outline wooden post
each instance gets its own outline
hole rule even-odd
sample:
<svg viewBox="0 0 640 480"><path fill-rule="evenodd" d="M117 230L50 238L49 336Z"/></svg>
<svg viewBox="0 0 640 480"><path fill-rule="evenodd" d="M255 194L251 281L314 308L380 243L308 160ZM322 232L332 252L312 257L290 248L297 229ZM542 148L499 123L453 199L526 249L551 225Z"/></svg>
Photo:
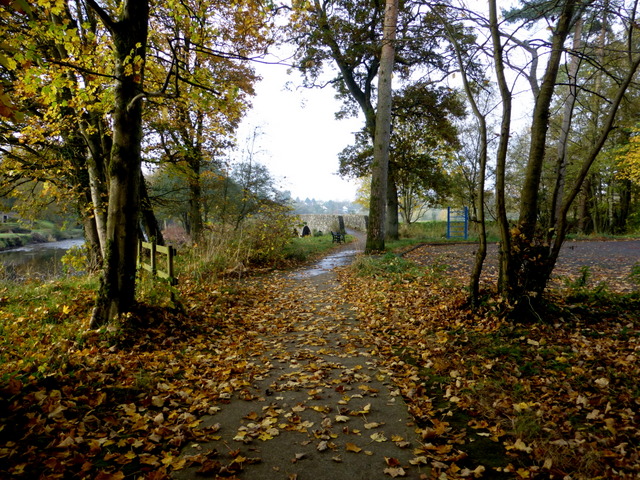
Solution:
<svg viewBox="0 0 640 480"><path fill-rule="evenodd" d="M177 283L175 278L174 275L174 262L175 248L171 246L168 246L167 265L167 266L170 282L173 286Z"/></svg>
<svg viewBox="0 0 640 480"><path fill-rule="evenodd" d="M155 276L157 271L156 256L156 242L155 238L153 238L151 244L151 271L154 276Z"/></svg>

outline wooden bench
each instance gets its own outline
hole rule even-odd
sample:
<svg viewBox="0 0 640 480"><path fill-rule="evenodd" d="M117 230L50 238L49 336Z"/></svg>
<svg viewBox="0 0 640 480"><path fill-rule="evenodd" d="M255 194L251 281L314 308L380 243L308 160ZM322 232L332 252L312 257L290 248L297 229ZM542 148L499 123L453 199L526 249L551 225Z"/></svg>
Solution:
<svg viewBox="0 0 640 480"><path fill-rule="evenodd" d="M338 243L338 244L342 243L346 243L345 233L335 232L331 231L332 239L332 243Z"/></svg>

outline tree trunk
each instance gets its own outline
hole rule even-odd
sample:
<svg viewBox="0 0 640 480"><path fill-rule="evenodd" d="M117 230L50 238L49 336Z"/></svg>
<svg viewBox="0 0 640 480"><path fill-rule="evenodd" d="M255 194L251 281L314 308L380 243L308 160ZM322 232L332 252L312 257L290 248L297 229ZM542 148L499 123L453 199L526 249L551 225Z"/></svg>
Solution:
<svg viewBox="0 0 640 480"><path fill-rule="evenodd" d="M582 28L583 22L581 17L576 23L574 28L573 51L575 52L571 59L568 72L568 85L569 91L566 101L565 99L560 135L558 139L556 163L556 180L552 198L549 219L549 239L551 237L553 230L557 228L557 219L559 215L563 197L566 179L567 155L567 149L574 108L577 97L577 76L581 61L581 57L576 54L582 47Z"/></svg>
<svg viewBox="0 0 640 480"><path fill-rule="evenodd" d="M201 208L202 200L199 162L190 162L192 170L190 173L189 186L189 214L190 234L193 242L199 242L202 236L203 230L203 224Z"/></svg>
<svg viewBox="0 0 640 480"><path fill-rule="evenodd" d="M130 311L135 302L135 296L140 202L142 120L142 90L148 29L149 7L147 0L128 0L121 7L121 19L115 23L94 0L86 0L92 9L96 12L110 32L116 56L115 79L115 107L113 117L113 142L108 170L109 188L109 201L107 217L107 232L105 254L105 265L90 327L96 328L124 313Z"/></svg>
<svg viewBox="0 0 640 480"><path fill-rule="evenodd" d="M490 25L494 55L494 61L502 103L502 117L499 144L496 159L496 208L501 240L499 248L499 269L498 290L504 294L510 296L512 271L510 249L511 251L511 239L506 210L505 192L506 180L506 162L510 132L512 96L506 81L504 68L503 49L499 30L496 1L492 0L489 3Z"/></svg>
<svg viewBox="0 0 640 480"><path fill-rule="evenodd" d="M141 210L141 222L144 229L145 233L150 240L154 238L158 245L165 245L163 234L154 212L148 193L146 182L143 175L140 184Z"/></svg>
<svg viewBox="0 0 640 480"><path fill-rule="evenodd" d="M590 211L591 211L590 205L591 191L591 175L585 181L582 188L578 209L578 231L583 234L590 234L593 230L593 223Z"/></svg>
<svg viewBox="0 0 640 480"><path fill-rule="evenodd" d="M398 191L392 163L389 163L387 193L386 229L386 239L391 240L397 240L399 237L399 212Z"/></svg>
<svg viewBox="0 0 640 480"><path fill-rule="evenodd" d="M96 232L102 257L104 258L106 247L107 213L108 198L107 157L111 147L111 139L105 139L104 136L102 120L93 115L85 120L86 124L81 125L81 130L89 149L89 153L86 162L89 179L89 186L92 203L92 212L95 220ZM86 133L89 131L95 131L96 133Z"/></svg>
<svg viewBox="0 0 640 480"><path fill-rule="evenodd" d="M390 141L392 94L392 77L394 64L396 31L398 12L398 0L386 0L383 40L378 83L378 99L374 140L374 155L372 167L371 193L365 254L385 250L385 223L387 194L389 146Z"/></svg>
<svg viewBox="0 0 640 480"><path fill-rule="evenodd" d="M631 202L632 182L627 179L621 179L620 184L619 192L620 198L620 202L615 224L615 233L620 234L625 232L627 220L631 210Z"/></svg>
<svg viewBox="0 0 640 480"><path fill-rule="evenodd" d="M476 253L473 269L469 281L469 303L473 306L478 305L479 295L479 284L484 262L486 257L487 247L485 212L485 181L488 152L488 143L486 117L481 111L475 99L473 90L471 86L463 58L462 49L454 34L450 34L449 38L454 47L457 61L460 68L464 90L472 109L474 115L478 121L480 145L477 183L475 196L473 192L473 181L471 187L473 216L476 220L478 225L479 244Z"/></svg>
<svg viewBox="0 0 640 480"><path fill-rule="evenodd" d="M516 312L525 307L529 309L533 299L539 299L546 285L546 281L551 267L548 249L545 245L546 235L542 235L538 230L538 206L542 168L544 162L551 103L553 98L559 66L564 54L564 45L571 28L576 0L567 0L562 4L562 9L552 34L551 50L542 83L535 101L531 127L531 141L523 188L521 194L519 224L511 239L509 266L506 277L499 287L516 307Z"/></svg>
<svg viewBox="0 0 640 480"><path fill-rule="evenodd" d="M531 129L531 142L520 206L519 230L523 236L523 243L529 242L533 239L536 229L538 210L539 190L542 168L544 161L551 103L553 98L559 66L564 54L564 43L569 33L576 0L567 0L564 4L555 29L553 31L551 52L540 89L535 101ZM517 259L518 263L523 259Z"/></svg>

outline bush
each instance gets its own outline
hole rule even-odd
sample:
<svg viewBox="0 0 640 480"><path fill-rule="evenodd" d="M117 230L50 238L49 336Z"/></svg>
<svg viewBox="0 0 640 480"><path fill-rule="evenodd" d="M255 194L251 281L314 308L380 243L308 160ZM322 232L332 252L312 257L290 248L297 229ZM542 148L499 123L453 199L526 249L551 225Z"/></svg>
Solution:
<svg viewBox="0 0 640 480"><path fill-rule="evenodd" d="M288 207L273 204L263 206L258 213L244 220L238 228L223 224L210 225L202 241L191 249L181 253L181 257L186 260L178 263L181 273L197 278L205 278L210 275L229 274L239 274L250 267L273 267L284 261L287 255L285 247L291 240L291 218Z"/></svg>

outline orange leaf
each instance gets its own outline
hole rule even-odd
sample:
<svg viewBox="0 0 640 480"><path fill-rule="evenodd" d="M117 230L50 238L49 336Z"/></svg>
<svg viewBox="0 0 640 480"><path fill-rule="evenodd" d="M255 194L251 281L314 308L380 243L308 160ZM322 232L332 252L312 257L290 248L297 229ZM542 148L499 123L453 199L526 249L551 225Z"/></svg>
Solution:
<svg viewBox="0 0 640 480"><path fill-rule="evenodd" d="M347 442L345 446L346 446L346 450L351 452L358 453L361 451L362 451L362 449L353 443Z"/></svg>

